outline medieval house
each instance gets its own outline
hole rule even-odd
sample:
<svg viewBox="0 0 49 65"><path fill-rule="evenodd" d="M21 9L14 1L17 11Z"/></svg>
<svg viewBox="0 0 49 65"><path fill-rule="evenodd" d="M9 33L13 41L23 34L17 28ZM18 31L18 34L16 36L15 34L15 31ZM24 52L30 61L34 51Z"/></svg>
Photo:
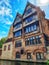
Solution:
<svg viewBox="0 0 49 65"><path fill-rule="evenodd" d="M45 19L45 15L44 11L42 11L39 7L35 6L28 2L27 3L26 7L23 14L24 15L22 15L18 13L17 14L15 19L10 29L10 31L8 37L6 41L3 45L2 50L2 59L10 59L12 60L15 59L13 60L18 59L25 60L30 59L34 61L39 60L44 60L49 59L49 20Z"/></svg>

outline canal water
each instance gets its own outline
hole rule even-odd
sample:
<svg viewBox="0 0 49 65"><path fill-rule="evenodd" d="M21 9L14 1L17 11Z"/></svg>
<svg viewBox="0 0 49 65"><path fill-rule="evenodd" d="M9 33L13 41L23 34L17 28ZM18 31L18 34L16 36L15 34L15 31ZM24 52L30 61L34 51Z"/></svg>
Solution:
<svg viewBox="0 0 49 65"><path fill-rule="evenodd" d="M0 59L0 65L48 65L45 63L32 63L26 62L22 62L10 61L1 61Z"/></svg>

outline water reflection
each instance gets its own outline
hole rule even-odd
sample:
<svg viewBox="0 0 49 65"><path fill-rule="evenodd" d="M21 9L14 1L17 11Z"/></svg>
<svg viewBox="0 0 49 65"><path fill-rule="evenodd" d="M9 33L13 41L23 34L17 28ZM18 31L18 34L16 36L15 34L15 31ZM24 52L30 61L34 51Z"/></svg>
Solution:
<svg viewBox="0 0 49 65"><path fill-rule="evenodd" d="M22 62L18 62L14 61L16 62L12 61L0 61L0 65L46 65L46 63L32 63Z"/></svg>

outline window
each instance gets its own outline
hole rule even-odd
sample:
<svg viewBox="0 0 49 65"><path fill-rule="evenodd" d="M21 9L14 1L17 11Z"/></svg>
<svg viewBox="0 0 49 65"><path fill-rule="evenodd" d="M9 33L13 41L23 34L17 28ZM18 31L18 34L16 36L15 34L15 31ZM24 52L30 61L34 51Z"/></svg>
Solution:
<svg viewBox="0 0 49 65"><path fill-rule="evenodd" d="M37 31L37 29L39 25L39 21L36 21L36 22L25 27L24 32L25 30L25 34L26 33Z"/></svg>
<svg viewBox="0 0 49 65"><path fill-rule="evenodd" d="M32 21L33 17L30 17L25 20L26 22L25 21L26 24Z"/></svg>
<svg viewBox="0 0 49 65"><path fill-rule="evenodd" d="M29 39L30 38L26 39L25 44L27 47L29 44Z"/></svg>
<svg viewBox="0 0 49 65"><path fill-rule="evenodd" d="M35 25L29 25L31 26L27 26L25 29L25 33L33 32L37 30L37 26Z"/></svg>
<svg viewBox="0 0 49 65"><path fill-rule="evenodd" d="M33 44L32 40L33 42L32 36L30 39L30 44L31 46Z"/></svg>
<svg viewBox="0 0 49 65"><path fill-rule="evenodd" d="M21 54L24 54L24 49L21 49Z"/></svg>
<svg viewBox="0 0 49 65"><path fill-rule="evenodd" d="M26 39L25 44L26 46L35 44L34 37L29 37L31 38Z"/></svg>
<svg viewBox="0 0 49 65"><path fill-rule="evenodd" d="M17 30L14 34L15 37L18 37L22 35L22 31L20 29L18 32Z"/></svg>
<svg viewBox="0 0 49 65"><path fill-rule="evenodd" d="M21 47L22 45L22 44L21 40L17 41L16 40L15 47Z"/></svg>
<svg viewBox="0 0 49 65"><path fill-rule="evenodd" d="M33 32L34 30L33 26L32 25L31 27L30 27Z"/></svg>
<svg viewBox="0 0 49 65"><path fill-rule="evenodd" d="M30 22L35 19L34 17L36 16L31 16L27 18L26 18L25 22L26 24Z"/></svg>
<svg viewBox="0 0 49 65"><path fill-rule="evenodd" d="M17 23L19 23L21 21L20 17L17 16L15 20L14 25Z"/></svg>
<svg viewBox="0 0 49 65"><path fill-rule="evenodd" d="M36 44L40 44L41 43L40 36L36 36L35 41L36 39Z"/></svg>
<svg viewBox="0 0 49 65"><path fill-rule="evenodd" d="M42 53L36 53L36 57L38 60L43 59L44 59L44 54Z"/></svg>
<svg viewBox="0 0 49 65"><path fill-rule="evenodd" d="M35 12L34 14L25 19L24 23L25 21L25 24L32 22L33 20L37 20L38 17Z"/></svg>
<svg viewBox="0 0 49 65"><path fill-rule="evenodd" d="M25 14L26 15L32 12L32 8L28 8Z"/></svg>
<svg viewBox="0 0 49 65"><path fill-rule="evenodd" d="M4 46L4 51L6 51L6 46Z"/></svg>
<svg viewBox="0 0 49 65"><path fill-rule="evenodd" d="M34 45L35 43L35 37L31 37L30 40L30 45Z"/></svg>
<svg viewBox="0 0 49 65"><path fill-rule="evenodd" d="M16 58L20 58L21 57L20 52L17 52L16 54Z"/></svg>
<svg viewBox="0 0 49 65"><path fill-rule="evenodd" d="M8 45L8 50L10 50L10 45Z"/></svg>
<svg viewBox="0 0 49 65"><path fill-rule="evenodd" d="M15 25L14 28L15 29L19 28L20 26L21 28L21 23L19 23Z"/></svg>
<svg viewBox="0 0 49 65"><path fill-rule="evenodd" d="M40 44L41 43L41 39L40 41L41 37L39 36L35 36L37 37L33 37L27 38L25 42L25 46L27 46L31 45Z"/></svg>
<svg viewBox="0 0 49 65"><path fill-rule="evenodd" d="M32 25L33 29L33 31L36 31L37 28L36 23L33 27Z"/></svg>
<svg viewBox="0 0 49 65"><path fill-rule="evenodd" d="M32 59L31 54L32 53L27 53L27 59Z"/></svg>
<svg viewBox="0 0 49 65"><path fill-rule="evenodd" d="M25 33L28 33L29 29L28 31L28 27L25 28Z"/></svg>

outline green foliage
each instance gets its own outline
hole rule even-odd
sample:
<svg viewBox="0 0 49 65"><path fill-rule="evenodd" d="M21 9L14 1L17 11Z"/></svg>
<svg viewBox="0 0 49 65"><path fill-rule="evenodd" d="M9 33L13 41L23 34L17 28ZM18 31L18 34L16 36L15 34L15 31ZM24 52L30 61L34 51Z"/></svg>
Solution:
<svg viewBox="0 0 49 65"><path fill-rule="evenodd" d="M0 47L1 49L3 44L6 40L6 38L2 38L0 41Z"/></svg>

